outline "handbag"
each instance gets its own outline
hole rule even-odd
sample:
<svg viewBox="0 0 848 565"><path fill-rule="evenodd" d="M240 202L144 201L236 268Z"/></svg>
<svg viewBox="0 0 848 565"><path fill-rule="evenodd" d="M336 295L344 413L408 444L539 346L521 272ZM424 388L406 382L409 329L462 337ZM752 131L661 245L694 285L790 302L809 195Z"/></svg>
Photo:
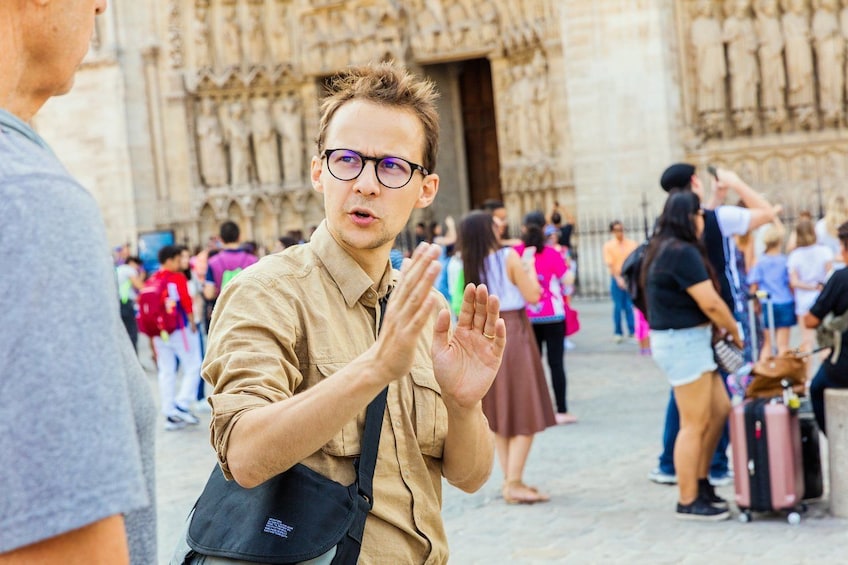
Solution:
<svg viewBox="0 0 848 565"><path fill-rule="evenodd" d="M360 456L354 462L357 477L353 484L346 486L331 480L300 463L252 489L245 489L233 481L226 481L218 464L214 469L192 512L185 540L193 553L185 556L185 563L198 555L277 565L295 564L322 556L334 550L332 565L351 565L356 563L360 553L366 519L373 506L373 479L388 390L388 386L367 406ZM388 299L381 299L380 327Z"/></svg>
<svg viewBox="0 0 848 565"><path fill-rule="evenodd" d="M796 394L801 396L805 394L807 366L809 355L802 354L795 351L789 351L777 356L772 357L765 360L756 362L752 370L753 378L746 391L745 398L768 398L781 395L783 391L782 381L787 380Z"/></svg>
<svg viewBox="0 0 848 565"><path fill-rule="evenodd" d="M568 337L577 333L580 329L579 312L568 304L565 304L565 336Z"/></svg>

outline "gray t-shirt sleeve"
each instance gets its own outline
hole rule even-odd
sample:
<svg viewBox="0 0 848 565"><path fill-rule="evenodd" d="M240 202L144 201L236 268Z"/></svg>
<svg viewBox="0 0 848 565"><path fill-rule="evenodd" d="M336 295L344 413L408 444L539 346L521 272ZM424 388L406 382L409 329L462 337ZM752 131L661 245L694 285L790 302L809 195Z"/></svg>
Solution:
<svg viewBox="0 0 848 565"><path fill-rule="evenodd" d="M142 459L149 463L153 444L139 439L150 435L150 420L138 419L152 403L138 394L145 384L136 359L126 353L132 348L119 320L115 280L102 220L93 197L67 176L33 173L15 176L7 169L0 172L0 260L3 269L0 285L0 449L3 456L0 477L0 553L76 529L112 515L152 511L152 473L145 482ZM155 549L155 540L144 542Z"/></svg>

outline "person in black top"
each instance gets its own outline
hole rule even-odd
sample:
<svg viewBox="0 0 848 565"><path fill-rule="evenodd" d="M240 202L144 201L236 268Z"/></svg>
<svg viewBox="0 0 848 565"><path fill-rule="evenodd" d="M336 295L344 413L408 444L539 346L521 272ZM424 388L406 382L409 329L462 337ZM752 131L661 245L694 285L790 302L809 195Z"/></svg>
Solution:
<svg viewBox="0 0 848 565"><path fill-rule="evenodd" d="M822 432L826 433L825 426L826 420L825 416L824 391L828 388L848 388L848 332L843 332L841 338L841 346L838 357L834 361L831 354L822 363L810 386L810 397L817 422ZM819 326L826 315L832 313L837 317L848 311L848 268L842 268L833 273L815 302L803 319L804 325L808 328L815 328ZM838 237L840 241L842 261L848 264L848 221L838 227Z"/></svg>
<svg viewBox="0 0 848 565"><path fill-rule="evenodd" d="M721 520L729 517L726 502L716 495L707 478L711 459L729 414L730 403L713 358L711 321L722 333L727 333L737 345L741 344L738 328L733 315L717 289L717 284L700 237L704 229L704 213L700 206L700 200L694 192L673 190L669 195L655 233L646 252L642 269L642 282L647 302L647 316L651 329L652 356L672 386L681 418L681 426L674 448L674 460L679 489L679 500L676 513L677 518L695 520Z"/></svg>

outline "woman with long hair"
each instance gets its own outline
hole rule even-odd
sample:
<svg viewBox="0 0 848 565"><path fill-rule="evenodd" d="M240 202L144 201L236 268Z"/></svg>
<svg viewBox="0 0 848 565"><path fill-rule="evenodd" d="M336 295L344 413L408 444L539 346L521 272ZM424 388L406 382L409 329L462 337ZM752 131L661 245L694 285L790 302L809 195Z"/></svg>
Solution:
<svg viewBox="0 0 848 565"><path fill-rule="evenodd" d="M504 500L509 503L534 503L547 501L550 497L523 483L523 472L535 434L556 423L544 374L533 331L525 310L526 305L538 303L541 293L532 260L524 262L512 248L502 246L491 214L481 211L473 211L460 221L457 244L463 267L464 284L486 284L490 293L500 299L502 317L506 323L507 342L501 366L492 386L482 401L484 412L495 435L496 449L505 480L502 491Z"/></svg>
<svg viewBox="0 0 848 565"><path fill-rule="evenodd" d="M521 243L514 248L521 257L526 252L532 253L534 265L541 288L541 296L537 304L527 305L526 311L534 332L540 356L544 343L557 412L555 416L557 424L569 424L577 422L577 418L568 412L566 396L566 375L564 366L565 312L564 279L568 270L567 265L563 257L551 244L547 243L544 232L545 219L542 212L536 211L526 214L522 228Z"/></svg>
<svg viewBox="0 0 848 565"><path fill-rule="evenodd" d="M700 520L722 520L729 517L726 501L717 496L707 478L711 459L719 440L730 410L729 397L718 373L711 345L714 325L719 333L728 335L738 346L742 345L735 319L717 290L717 284L700 237L704 229L704 218L698 196L690 191L671 191L644 259L641 280L647 300L647 316L651 329L650 335L653 358L671 384L680 414L681 426L674 446L674 463L677 474L679 493L676 515L679 519Z"/></svg>

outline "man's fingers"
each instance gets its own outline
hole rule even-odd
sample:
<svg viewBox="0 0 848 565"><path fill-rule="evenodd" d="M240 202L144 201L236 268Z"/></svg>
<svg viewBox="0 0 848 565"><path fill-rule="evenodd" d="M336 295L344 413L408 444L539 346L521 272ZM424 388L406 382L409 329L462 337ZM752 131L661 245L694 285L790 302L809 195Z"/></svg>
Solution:
<svg viewBox="0 0 848 565"><path fill-rule="evenodd" d="M489 295L486 285L482 284L476 288L474 306L473 328L478 329L485 332L485 327L487 316L487 306Z"/></svg>
<svg viewBox="0 0 848 565"><path fill-rule="evenodd" d="M463 295L463 299L457 322L457 327L472 328L474 319L476 294L476 286L472 283L468 283L465 288Z"/></svg>

